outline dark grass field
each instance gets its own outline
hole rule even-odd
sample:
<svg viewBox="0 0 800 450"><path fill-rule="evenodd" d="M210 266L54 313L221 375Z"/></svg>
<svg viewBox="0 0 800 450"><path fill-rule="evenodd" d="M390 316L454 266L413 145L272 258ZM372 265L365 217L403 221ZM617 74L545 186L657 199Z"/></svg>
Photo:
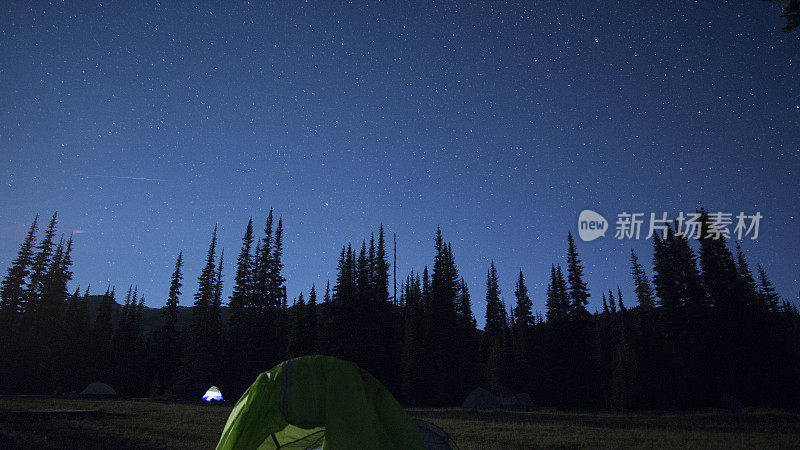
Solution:
<svg viewBox="0 0 800 450"><path fill-rule="evenodd" d="M621 413L566 411L547 409L523 412L501 411L472 411L452 409L410 409L411 415L437 424L449 432L461 449L543 448L800 448L800 415L776 410L746 410L738 415L720 411L686 412L643 412ZM0 398L0 448L86 449L91 448L178 448L193 449L214 447L232 406L231 403L220 405L166 403L141 400L86 400L43 398L7 398ZM20 413L31 410L91 410L96 412L62 416L57 413Z"/></svg>

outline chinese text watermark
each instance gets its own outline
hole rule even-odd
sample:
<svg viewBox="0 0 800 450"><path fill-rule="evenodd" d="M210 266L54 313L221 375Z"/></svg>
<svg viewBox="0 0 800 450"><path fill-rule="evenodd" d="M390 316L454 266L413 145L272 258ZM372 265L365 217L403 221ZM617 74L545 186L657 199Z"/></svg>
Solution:
<svg viewBox="0 0 800 450"><path fill-rule="evenodd" d="M614 238L619 240L628 239L640 240L646 229L645 239L651 239L654 235L659 234L661 238L666 238L670 225L674 224L674 235L683 236L689 239L700 239L704 229L705 239L718 239L722 237L729 239L733 236L738 240L742 240L748 237L752 240L758 239L760 222L763 217L760 212L750 215L740 212L736 215L724 212L707 212L707 222L705 228L701 226L701 212L685 213L681 212L674 218L669 218L667 213L649 213L649 217L644 213L621 212L617 216ZM589 241L605 236L609 226L607 220L600 214L591 210L584 210L579 214L578 225L578 233L582 240Z"/></svg>

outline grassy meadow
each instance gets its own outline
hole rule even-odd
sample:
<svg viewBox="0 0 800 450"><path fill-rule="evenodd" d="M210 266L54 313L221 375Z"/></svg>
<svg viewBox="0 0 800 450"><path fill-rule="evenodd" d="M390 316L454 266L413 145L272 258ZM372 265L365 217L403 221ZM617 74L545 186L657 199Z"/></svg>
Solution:
<svg viewBox="0 0 800 450"><path fill-rule="evenodd" d="M800 448L800 415L776 410L746 410L740 414L714 410L698 412L641 412L619 413L539 409L532 411L469 411L458 408L443 409L409 409L411 416L436 423L450 433L461 449L544 448ZM213 448L233 404L214 405L187 403L166 403L143 400L80 400L76 399L0 397L0 448L30 448L53 449L78 448L169 448L184 449ZM63 416L57 414L23 413L30 410L66 410L95 410L92 414Z"/></svg>

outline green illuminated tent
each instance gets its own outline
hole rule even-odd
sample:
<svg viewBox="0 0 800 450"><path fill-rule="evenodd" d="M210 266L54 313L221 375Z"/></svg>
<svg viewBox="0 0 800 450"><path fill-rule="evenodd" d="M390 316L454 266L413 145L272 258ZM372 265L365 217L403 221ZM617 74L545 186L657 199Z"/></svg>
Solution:
<svg viewBox="0 0 800 450"><path fill-rule="evenodd" d="M237 403L230 415L216 449L304 449L308 448L337 449L424 449L422 437L418 427L383 385L368 373L354 364L331 357L316 355L292 359L279 364L267 372L260 374Z"/></svg>

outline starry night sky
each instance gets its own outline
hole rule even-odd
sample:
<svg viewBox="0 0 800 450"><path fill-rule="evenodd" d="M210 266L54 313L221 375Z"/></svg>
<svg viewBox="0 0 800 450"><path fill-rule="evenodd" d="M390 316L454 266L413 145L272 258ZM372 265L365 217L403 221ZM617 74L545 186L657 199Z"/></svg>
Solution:
<svg viewBox="0 0 800 450"><path fill-rule="evenodd" d="M398 280L432 262L436 225L452 243L458 267L471 288L476 315L483 324L485 274L491 258L497 262L505 303L511 304L517 270L524 269L537 311L543 311L550 264L564 262L567 230L576 231L579 211L592 208L614 223L619 212L692 212L696 209L763 215L759 240L742 242L752 266L762 262L783 296L796 301L800 287L799 230L800 32L781 33L780 5L757 2L663 2L656 8L646 2L553 2L531 6L493 2L468 5L437 2L413 9L395 2L292 2L265 5L260 2L4 2L0 10L0 261L5 271L36 212L45 220L58 209L62 233L76 230L72 288L90 283L95 294L115 283L119 292L136 283L151 307L163 306L175 257L183 249L186 263L182 304L189 305L215 223L226 254L226 295L230 293L242 235L249 216L261 231L270 206L285 220L285 274L289 298L333 279L340 246L351 239L356 246L382 223L398 237ZM621 285L627 305L634 304L628 255L631 247L649 264L652 241L614 240L612 230L604 239L577 243L592 294L590 309L598 308L601 291Z"/></svg>

